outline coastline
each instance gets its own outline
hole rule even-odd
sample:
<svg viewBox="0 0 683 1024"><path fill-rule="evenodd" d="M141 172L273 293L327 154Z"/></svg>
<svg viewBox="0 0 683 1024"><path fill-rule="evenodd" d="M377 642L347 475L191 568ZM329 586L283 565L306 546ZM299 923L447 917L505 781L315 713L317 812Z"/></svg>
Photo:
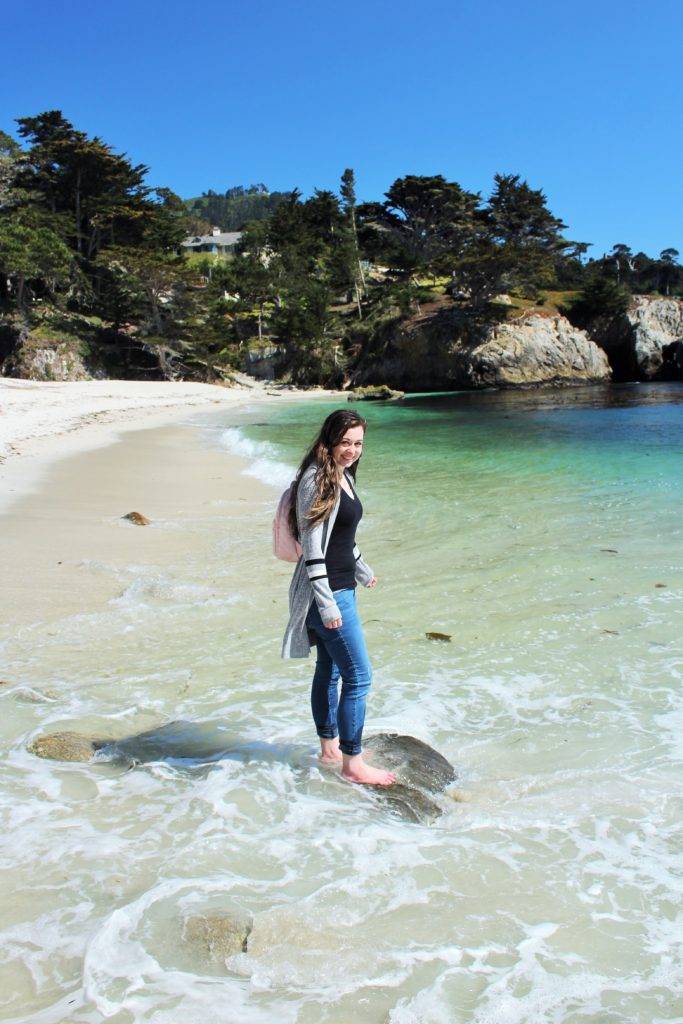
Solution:
<svg viewBox="0 0 683 1024"><path fill-rule="evenodd" d="M1 437L10 442L11 452L0 464L0 517L2 521L2 590L6 609L0 639L30 624L58 622L66 616L91 613L124 596L130 580L141 575L153 581L172 562L198 559L211 566L217 537L243 535L249 524L268 519L275 492L272 485L245 472L252 460L219 444L207 443L206 430L221 413L255 405L333 397L338 392L289 390L281 395L259 387L222 388L214 385L153 385L137 382L81 382L13 388L0 380ZM139 527L121 518L134 510L151 519L150 526ZM28 415L27 406L40 396L49 398L38 416ZM20 401L2 401L19 393Z"/></svg>
<svg viewBox="0 0 683 1024"><path fill-rule="evenodd" d="M180 421L192 411L239 408L255 402L267 404L337 396L345 402L348 396L346 392L323 389L297 389L275 390L270 383L227 386L181 382L148 382L121 380L102 380L71 382L38 382L12 378L0 378L0 516L25 495L34 491L53 463L63 458L110 445L126 432L153 428Z"/></svg>

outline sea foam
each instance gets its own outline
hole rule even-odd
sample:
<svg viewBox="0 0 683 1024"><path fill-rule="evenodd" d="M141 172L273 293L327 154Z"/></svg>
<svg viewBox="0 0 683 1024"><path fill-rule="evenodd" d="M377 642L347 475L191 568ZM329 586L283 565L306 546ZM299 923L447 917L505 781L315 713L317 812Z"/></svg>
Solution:
<svg viewBox="0 0 683 1024"><path fill-rule="evenodd" d="M234 454L248 460L249 464L243 471L244 474L253 476L265 483L277 487L286 487L293 478L296 471L292 466L282 461L279 457L275 446L267 442L254 440L246 437L240 428L230 427L222 431L220 437L221 443Z"/></svg>

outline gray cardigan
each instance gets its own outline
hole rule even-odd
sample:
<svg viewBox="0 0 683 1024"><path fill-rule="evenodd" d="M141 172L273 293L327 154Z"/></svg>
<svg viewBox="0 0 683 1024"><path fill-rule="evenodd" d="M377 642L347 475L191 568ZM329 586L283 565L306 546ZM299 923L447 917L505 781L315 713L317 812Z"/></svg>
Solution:
<svg viewBox="0 0 683 1024"><path fill-rule="evenodd" d="M342 617L328 582L325 563L325 555L340 503L340 494L328 518L312 527L306 524L305 516L315 501L317 494L315 478L318 466L314 462L303 473L298 485L296 503L297 522L299 526L302 554L296 565L289 589L289 617L282 643L281 658L301 658L309 656L311 645L306 625L306 619L312 600L316 601L323 623ZM372 570L362 557L358 546L354 545L353 555L356 561L355 581L367 586L374 574ZM354 478L345 470L346 477L355 495Z"/></svg>

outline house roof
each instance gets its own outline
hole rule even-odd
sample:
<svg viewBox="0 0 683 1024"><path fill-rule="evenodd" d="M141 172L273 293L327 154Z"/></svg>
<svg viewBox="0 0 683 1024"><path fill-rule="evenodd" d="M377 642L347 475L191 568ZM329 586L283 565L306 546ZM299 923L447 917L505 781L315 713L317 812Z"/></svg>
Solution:
<svg viewBox="0 0 683 1024"><path fill-rule="evenodd" d="M242 232L221 232L217 234L211 234L199 236L191 236L187 238L181 243L182 247L191 248L212 243L223 246L233 246L241 239Z"/></svg>

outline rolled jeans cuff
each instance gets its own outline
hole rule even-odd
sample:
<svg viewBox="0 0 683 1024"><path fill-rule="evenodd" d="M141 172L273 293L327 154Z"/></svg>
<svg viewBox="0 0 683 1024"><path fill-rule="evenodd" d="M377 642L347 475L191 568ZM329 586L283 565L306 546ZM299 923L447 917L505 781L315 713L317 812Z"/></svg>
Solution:
<svg viewBox="0 0 683 1024"><path fill-rule="evenodd" d="M356 748L347 743L342 743L340 740L340 749L342 753L348 756L355 756L362 753L362 748L359 744Z"/></svg>

